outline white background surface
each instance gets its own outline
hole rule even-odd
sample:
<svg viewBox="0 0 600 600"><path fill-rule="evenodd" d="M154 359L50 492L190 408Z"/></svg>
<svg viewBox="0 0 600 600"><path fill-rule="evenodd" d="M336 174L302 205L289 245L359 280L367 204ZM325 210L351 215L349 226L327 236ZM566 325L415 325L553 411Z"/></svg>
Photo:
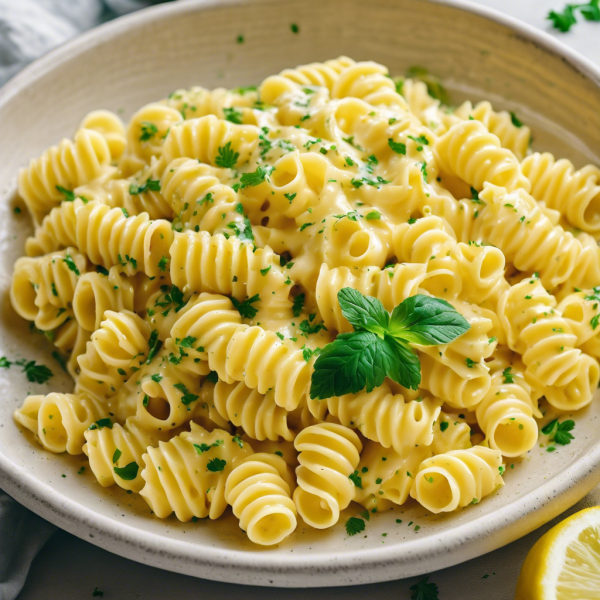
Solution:
<svg viewBox="0 0 600 600"><path fill-rule="evenodd" d="M96 587L103 591L105 600L188 600L194 598L210 599L233 598L237 600L274 600L284 596L289 600L314 600L343 598L349 600L378 597L384 599L409 600L411 595L409 588L420 578L365 586L306 590L288 590L247 587L212 582L175 574L139 564L112 554L61 531L56 534L36 558L24 589L18 600L77 600L91 598ZM479 558L445 570L432 573L429 578L439 586L439 600L512 600L520 567L529 549L545 531L569 514L588 506L600 504L600 486L572 509L546 526L512 544ZM561 10L565 0L475 0L480 3L502 11L550 33L588 58L600 65L600 23L579 22L569 33L563 34L552 30L546 16L550 9Z"/></svg>

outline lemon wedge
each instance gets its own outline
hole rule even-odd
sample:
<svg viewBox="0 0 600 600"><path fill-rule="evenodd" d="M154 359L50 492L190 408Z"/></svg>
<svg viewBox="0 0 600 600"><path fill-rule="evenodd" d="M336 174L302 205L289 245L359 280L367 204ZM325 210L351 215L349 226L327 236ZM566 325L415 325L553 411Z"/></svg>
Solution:
<svg viewBox="0 0 600 600"><path fill-rule="evenodd" d="M600 600L600 507L594 507L578 512L554 527L539 539L527 555L518 580L515 600Z"/></svg>

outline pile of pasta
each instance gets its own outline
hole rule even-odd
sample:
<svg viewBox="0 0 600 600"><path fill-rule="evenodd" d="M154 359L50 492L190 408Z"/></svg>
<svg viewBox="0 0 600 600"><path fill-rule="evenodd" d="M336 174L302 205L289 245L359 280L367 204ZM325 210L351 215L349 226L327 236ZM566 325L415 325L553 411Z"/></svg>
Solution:
<svg viewBox="0 0 600 600"><path fill-rule="evenodd" d="M536 445L542 397L556 411L571 412L588 405L599 382L600 332L597 328L600 274L600 169L589 165L578 171L569 161L529 150L530 129L486 102L451 109L429 94L426 83L413 79L393 80L382 65L343 58L282 71L255 88L180 90L137 111L126 126L110 111L88 113L73 137L46 150L19 173L18 189L36 226L15 266L10 298L17 313L52 335L75 381L75 392L28 396L14 417L49 451L85 454L100 486L116 485L141 495L157 518L216 519L230 506L251 541L264 545L279 544L298 527L298 515L312 528L328 528L353 501L380 512L414 499L434 514L475 504L503 485L504 459L522 456ZM310 398L311 374L320 349L351 329L336 296L346 286L378 299L389 312L409 296L424 294L447 300L465 317L471 329L448 345L416 347L421 365L420 389L409 390L388 379L373 390L320 400Z"/></svg>

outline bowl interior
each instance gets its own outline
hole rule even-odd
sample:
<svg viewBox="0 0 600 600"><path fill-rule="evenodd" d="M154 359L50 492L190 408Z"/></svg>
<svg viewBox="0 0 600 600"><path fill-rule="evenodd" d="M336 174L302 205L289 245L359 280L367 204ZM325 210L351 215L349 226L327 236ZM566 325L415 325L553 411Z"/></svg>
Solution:
<svg viewBox="0 0 600 600"><path fill-rule="evenodd" d="M361 583L398 578L447 566L498 547L535 528L581 498L600 478L597 472L600 405L596 404L576 416L576 441L551 455L538 446L522 460L507 464L506 487L482 503L445 518L429 516L413 503L371 518L364 535L347 538L343 524L359 507L348 508L337 527L317 533L301 526L283 546L266 551L252 546L231 516L223 521L188 523L154 519L144 501L115 488L103 489L88 475L76 474L85 461L78 457L54 456L38 448L13 424L12 413L27 394L70 388L40 335L32 332L12 311L6 298L14 263L31 228L27 216L14 214L12 197L17 169L61 138L70 136L83 116L93 108L108 108L126 117L145 103L165 97L173 90L194 85L234 87L254 84L284 68L345 54L357 60L374 60L388 66L392 74L403 74L410 66L420 66L441 77L456 100L488 98L498 107L513 110L532 128L536 147L573 159L578 165L600 159L600 79L586 64L566 60L523 32L451 4L406 0L336 1L326 0L258 0L251 2L229 1L195 1L165 5L118 20L68 44L26 70L0 93L0 115L5 143L0 146L0 224L2 312L0 355L38 360L51 366L56 375L48 385L29 384L17 368L0 369L0 484L18 499L65 528L108 549L154 565L204 577L242 583L308 586ZM292 33L291 23L299 26L299 33Z"/></svg>

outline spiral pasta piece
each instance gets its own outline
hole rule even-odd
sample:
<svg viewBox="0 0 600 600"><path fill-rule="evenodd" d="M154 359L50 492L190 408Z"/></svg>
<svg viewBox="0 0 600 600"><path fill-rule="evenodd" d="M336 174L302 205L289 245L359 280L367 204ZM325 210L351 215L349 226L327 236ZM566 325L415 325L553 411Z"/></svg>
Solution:
<svg viewBox="0 0 600 600"><path fill-rule="evenodd" d="M434 396L442 399L455 408L471 408L477 405L486 395L491 385L491 380L488 372L483 369L474 370L464 377L457 373L449 367L431 357L426 354L420 354L422 380L420 386L431 392Z"/></svg>
<svg viewBox="0 0 600 600"><path fill-rule="evenodd" d="M471 436L472 432L469 425L463 420L457 419L451 414L447 413L442 410L439 414L433 428L433 439L431 445L427 447L434 455L442 454L453 450L466 449L472 447Z"/></svg>
<svg viewBox="0 0 600 600"><path fill-rule="evenodd" d="M349 97L355 97L375 106L382 105L397 108L406 111L408 107L403 97L397 93L394 82L389 78L387 68L374 62L367 61L357 63L344 69L335 83L331 91L331 96L335 99Z"/></svg>
<svg viewBox="0 0 600 600"><path fill-rule="evenodd" d="M269 77L260 85L260 99L268 104L274 104L283 93L295 91L300 86L317 86L326 88L331 92L342 71L356 63L346 56L342 56L337 59L326 61L322 63L313 63L299 66L293 69L286 69L278 75Z"/></svg>
<svg viewBox="0 0 600 600"><path fill-rule="evenodd" d="M252 542L266 546L278 544L296 529L296 508L291 498L291 494L295 486L291 470L282 458L271 454L257 453L249 456L239 463L228 476L225 488L225 496L227 503L231 505L234 514L240 521L240 528L245 531Z"/></svg>
<svg viewBox="0 0 600 600"><path fill-rule="evenodd" d="M509 150L502 147L500 139L488 131L483 124L475 120L469 120L453 126L435 142L434 148L440 168L444 172L458 177L477 190L482 190L485 182L503 187L510 191L520 188L528 192L531 186L523 174L517 157Z"/></svg>
<svg viewBox="0 0 600 600"><path fill-rule="evenodd" d="M91 261L106 268L119 264L128 275L141 271L150 276L157 276L166 270L170 246L173 239L173 233L170 222L166 220L150 220L146 213L130 217L126 216L120 208L113 208L94 202L89 202L76 211L77 245L81 252L86 253Z"/></svg>
<svg viewBox="0 0 600 600"><path fill-rule="evenodd" d="M385 448L393 448L398 454L403 455L410 449L419 446L429 446L433 439L433 425L440 412L442 401L431 397L427 397L407 402L402 395L392 393L389 387L385 384L369 392L364 391L339 397L332 397L325 400L309 400L308 405L312 415L324 421L327 412L338 419L343 426L350 428L357 428L366 438L377 442Z"/></svg>
<svg viewBox="0 0 600 600"><path fill-rule="evenodd" d="M522 359L527 368L526 373L541 386L564 386L576 378L581 368L581 350L574 348L577 340L569 325L557 308L555 298L545 290L540 280L532 277L513 286L503 294L499 302L498 313L506 334L509 348L522 354Z"/></svg>
<svg viewBox="0 0 600 600"><path fill-rule="evenodd" d="M355 487L349 477L355 470L359 462L362 445L359 438L352 430L337 424L324 423L309 427L300 432L294 442L294 446L300 453L298 458L300 465L296 468L297 487L293 495L294 502L299 513L307 524L318 529L323 529L334 525L339 519L339 513L355 498Z"/></svg>
<svg viewBox="0 0 600 600"><path fill-rule="evenodd" d="M157 180L147 172L140 177L140 182L129 179L112 179L105 183L99 182L76 188L75 193L88 200L100 202L113 208L118 207L122 209L129 215L139 215L146 212L151 220L160 219L172 219L174 215L171 207L161 192L154 188L148 189L147 181L152 180L156 184Z"/></svg>
<svg viewBox="0 0 600 600"><path fill-rule="evenodd" d="M588 165L577 171L569 160L563 159L556 161L553 155L549 153L533 153L522 162L523 173L531 183L531 194L539 201L544 201L549 208L558 210L571 225L591 234L597 234L600 230L600 169L592 165Z"/></svg>
<svg viewBox="0 0 600 600"><path fill-rule="evenodd" d="M206 166L193 159L180 158L175 160L166 167L161 180L161 186L162 194L170 206L170 213L174 216L173 227L176 231L187 230L200 231L213 233L227 233L231 234L233 225L244 223L244 212L243 207L239 202L236 192L229 186L221 184L217 178L206 173Z"/></svg>
<svg viewBox="0 0 600 600"><path fill-rule="evenodd" d="M235 107L242 115L241 119L244 123L253 122L253 109L259 101L258 93L255 88L241 88L234 90L228 90L224 88L218 88L211 90L198 86L194 86L188 89L180 89L170 94L168 98L160 102L179 111L185 120L209 115L213 115L224 119L226 110Z"/></svg>
<svg viewBox="0 0 600 600"><path fill-rule="evenodd" d="M467 120L472 119L481 122L490 133L498 137L501 143L502 147L507 149L514 153L518 160L522 161L526 154L528 149L531 137L531 131L528 127L521 124L515 124L515 120L512 114L506 111L495 111L490 102L486 101L479 102L477 105L473 106L471 102L467 101L457 108L454 114L460 118Z"/></svg>
<svg viewBox="0 0 600 600"><path fill-rule="evenodd" d="M477 421L485 435L490 448L500 451L503 456L514 457L524 454L535 446L538 436L538 428L534 417L541 418L541 413L537 407L537 403L533 401L529 392L529 387L523 377L522 371L515 364L505 369L495 371L491 375L492 383L490 389L485 397L476 409Z"/></svg>
<svg viewBox="0 0 600 600"><path fill-rule="evenodd" d="M488 184L479 197L488 204L478 222L478 238L499 248L504 253L506 261L514 264L517 269L527 272L538 271L544 285L550 290L571 277L582 249L581 245L570 232L566 232L559 226L553 226L551 221L540 209L533 198L521 189L508 194L505 189Z"/></svg>
<svg viewBox="0 0 600 600"><path fill-rule="evenodd" d="M28 167L20 170L18 178L18 190L35 222L40 223L43 217L47 214L65 198L60 188L70 191L98 177L107 171L111 158L109 146L100 133L92 130L80 129L76 134L73 141L64 139L58 146L52 146L40 157L31 161Z"/></svg>
<svg viewBox="0 0 600 600"><path fill-rule="evenodd" d="M448 512L476 503L504 484L501 476L502 458L498 450L478 446L465 450L456 450L429 458L420 464L410 495L432 513Z"/></svg>
<svg viewBox="0 0 600 600"><path fill-rule="evenodd" d="M28 396L23 403L22 407L15 411L14 417L17 422L34 433L36 438L45 449L55 453L67 452L73 455L81 454L85 440L84 435L86 430L96 422L107 414L105 408L95 399L84 394L66 394L53 392L45 396L41 395Z"/></svg>
<svg viewBox="0 0 600 600"><path fill-rule="evenodd" d="M370 509L376 505L378 513L391 506L404 504L408 498L416 474L420 464L426 459L431 457L432 453L430 448L422 446L410 449L404 454L399 454L392 449L387 449L372 441L367 441L365 445L356 470L361 481L361 487L356 488L355 501Z"/></svg>
<svg viewBox="0 0 600 600"><path fill-rule="evenodd" d="M25 245L25 251L28 256L39 256L53 252L71 246L76 246L77 242L76 233L76 219L75 214L84 203L80 198L76 198L73 202L64 202L50 211L44 218L42 222L35 230L34 235L28 238Z"/></svg>
<svg viewBox="0 0 600 600"><path fill-rule="evenodd" d="M96 110L87 114L79 125L79 129L83 129L92 130L98 132L106 141L113 161L119 159L125 150L126 144L125 129L120 117L111 111L105 110Z"/></svg>
<svg viewBox="0 0 600 600"><path fill-rule="evenodd" d="M173 283L180 288L196 292L209 292L232 296L241 302L258 294L259 298L254 305L258 308L286 309L290 306L289 294L293 283L280 264L279 258L269 247L253 250L252 245L245 243L234 237L227 239L220 234L212 236L206 232L189 232L175 233L175 238L170 250L171 258L170 270Z"/></svg>
<svg viewBox="0 0 600 600"><path fill-rule="evenodd" d="M127 127L127 153L149 165L151 158L161 156L166 137L173 126L183 121L183 117L179 111L174 108L158 103L150 103L139 110L132 116Z"/></svg>
<svg viewBox="0 0 600 600"><path fill-rule="evenodd" d="M118 266L110 268L107 274L91 271L83 274L77 281L72 302L74 315L78 323L87 331L96 331L100 326L107 311L134 311L134 289L131 280L121 273Z"/></svg>
<svg viewBox="0 0 600 600"><path fill-rule="evenodd" d="M11 303L16 312L26 320L33 321L38 329L45 331L54 330L73 316L72 303L78 279L87 269L87 261L84 255L71 248L62 251L51 253L37 258L21 257L16 261L10 292Z"/></svg>
<svg viewBox="0 0 600 600"><path fill-rule="evenodd" d="M248 162L258 145L259 130L256 126L248 125L238 125L218 118L212 115L208 115L200 118L189 120L171 127L164 144L163 155L167 164L177 158L185 157L195 159L213 166L229 167L242 166ZM230 148L228 153L224 148Z"/></svg>
<svg viewBox="0 0 600 600"><path fill-rule="evenodd" d="M150 327L137 315L129 311L117 312L107 311L99 328L91 335L91 340L87 345L86 352L78 358L79 370L79 375L76 386L78 392L83 391L96 398L105 399L117 393L124 383L134 372L138 371L145 361L150 349L148 343L150 336Z"/></svg>
<svg viewBox="0 0 600 600"><path fill-rule="evenodd" d="M91 470L101 486L108 487L115 484L124 489L138 493L144 485L144 481L141 476L142 455L146 452L148 447L156 447L159 441L165 441L167 435L154 431L148 431L139 425L133 416L127 420L124 426L115 423L111 428L107 427L86 430L84 434L86 443L83 447L83 451L88 457ZM129 475L119 470L134 462L139 468L132 480Z"/></svg>
<svg viewBox="0 0 600 600"><path fill-rule="evenodd" d="M250 389L242 382L228 384L220 380L216 385L214 393L214 404L220 416L227 421L231 421L236 427L242 427L249 437L261 441L267 439L275 441L282 438L291 442L294 438L294 434L290 429L291 416L289 412L276 404L271 393L261 394L255 389Z"/></svg>
<svg viewBox="0 0 600 600"><path fill-rule="evenodd" d="M141 475L145 483L140 493L157 517L165 518L174 512L178 520L186 522L195 517L216 519L223 513L227 506L225 498L225 487L228 475L242 459L252 454L252 449L248 443L235 441L228 432L217 429L210 432L192 422L190 432L184 432L167 442L160 442L157 448L148 448L147 453L142 456L144 466Z"/></svg>

